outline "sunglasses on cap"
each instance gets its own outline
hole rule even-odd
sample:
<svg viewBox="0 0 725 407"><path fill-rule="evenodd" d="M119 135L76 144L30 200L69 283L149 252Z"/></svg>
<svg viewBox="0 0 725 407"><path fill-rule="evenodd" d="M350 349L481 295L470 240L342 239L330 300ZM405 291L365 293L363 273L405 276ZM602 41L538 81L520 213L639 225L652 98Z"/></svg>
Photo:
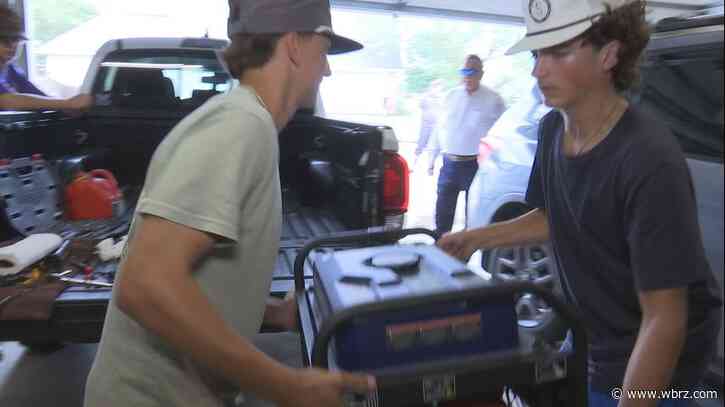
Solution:
<svg viewBox="0 0 725 407"><path fill-rule="evenodd" d="M481 72L482 71L477 69L471 68L464 68L459 70L460 74L465 77L475 76Z"/></svg>

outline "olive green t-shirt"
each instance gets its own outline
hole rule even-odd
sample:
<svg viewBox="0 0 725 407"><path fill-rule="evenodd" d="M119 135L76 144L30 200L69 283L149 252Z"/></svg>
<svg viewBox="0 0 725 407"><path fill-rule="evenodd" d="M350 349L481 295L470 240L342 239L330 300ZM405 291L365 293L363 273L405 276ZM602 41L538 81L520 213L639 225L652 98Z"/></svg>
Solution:
<svg viewBox="0 0 725 407"><path fill-rule="evenodd" d="M227 323L242 336L249 337L259 332L279 247L281 216L277 131L271 116L260 104L252 90L240 86L228 94L214 97L179 123L162 142L153 156L135 214L130 239L141 221L140 213L151 214L188 227L220 237L208 256L198 263L193 274L206 295ZM117 308L115 291L106 316L103 333L95 360L87 382L85 407L144 406L219 406L219 382L212 372L205 371Z"/></svg>

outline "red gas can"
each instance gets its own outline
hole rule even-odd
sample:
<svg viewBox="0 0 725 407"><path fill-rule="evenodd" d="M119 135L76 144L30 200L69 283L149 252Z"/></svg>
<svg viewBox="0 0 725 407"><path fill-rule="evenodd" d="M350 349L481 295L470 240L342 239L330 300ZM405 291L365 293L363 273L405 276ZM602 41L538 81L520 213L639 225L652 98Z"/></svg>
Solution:
<svg viewBox="0 0 725 407"><path fill-rule="evenodd" d="M65 189L65 198L66 216L71 220L106 219L119 215L122 209L122 196L115 178L110 171L100 169L96 169L87 173L79 172L75 178Z"/></svg>

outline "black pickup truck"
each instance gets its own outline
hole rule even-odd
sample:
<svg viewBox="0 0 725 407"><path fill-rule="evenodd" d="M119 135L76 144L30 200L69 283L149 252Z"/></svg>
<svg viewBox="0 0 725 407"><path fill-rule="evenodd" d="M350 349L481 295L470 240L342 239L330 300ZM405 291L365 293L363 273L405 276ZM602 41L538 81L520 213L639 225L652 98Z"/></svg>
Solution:
<svg viewBox="0 0 725 407"><path fill-rule="evenodd" d="M153 152L171 128L187 114L211 97L237 85L219 63L215 53L226 45L225 41L207 39L136 38L109 41L95 55L81 90L95 95L95 106L81 117L70 117L57 112L30 113L24 112L0 112L0 158L5 159L42 154L46 161L60 165L69 162L81 163L85 169L102 168L112 171L124 191L129 209L133 207ZM283 229L280 249L271 290L272 295L282 295L292 287L292 267L296 253L308 239L332 233L364 229L401 228L408 203L408 171L406 162L397 152L398 144L392 129L323 119L308 112L299 112L280 135L280 176L283 194ZM27 343L50 342L93 342L99 339L110 294L109 290L68 289L57 298L49 321L0 321L0 340L19 340Z"/></svg>

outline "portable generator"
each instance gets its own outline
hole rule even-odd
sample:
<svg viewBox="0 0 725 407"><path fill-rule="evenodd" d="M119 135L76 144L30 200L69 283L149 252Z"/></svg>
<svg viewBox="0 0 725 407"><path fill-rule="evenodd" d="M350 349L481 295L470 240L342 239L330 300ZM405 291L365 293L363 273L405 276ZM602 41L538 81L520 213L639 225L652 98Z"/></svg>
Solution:
<svg viewBox="0 0 725 407"><path fill-rule="evenodd" d="M514 385L538 385L565 380L572 406L586 406L586 348L582 329L572 312L550 293L529 283L496 283L484 278L433 245L419 244L390 244L407 235L422 233L435 237L435 233L424 229L358 234L346 233L316 240L307 244L299 253L295 262L295 282L303 351L305 363L324 368L366 373L376 376L377 392L373 395L350 395L348 407L410 406L429 405L450 400L466 399ZM573 321L574 352L565 353L551 346L544 346L519 328L515 307L516 298L526 292L538 295L569 321ZM312 278L305 280L304 267L312 268ZM317 255L307 259L314 250Z"/></svg>

